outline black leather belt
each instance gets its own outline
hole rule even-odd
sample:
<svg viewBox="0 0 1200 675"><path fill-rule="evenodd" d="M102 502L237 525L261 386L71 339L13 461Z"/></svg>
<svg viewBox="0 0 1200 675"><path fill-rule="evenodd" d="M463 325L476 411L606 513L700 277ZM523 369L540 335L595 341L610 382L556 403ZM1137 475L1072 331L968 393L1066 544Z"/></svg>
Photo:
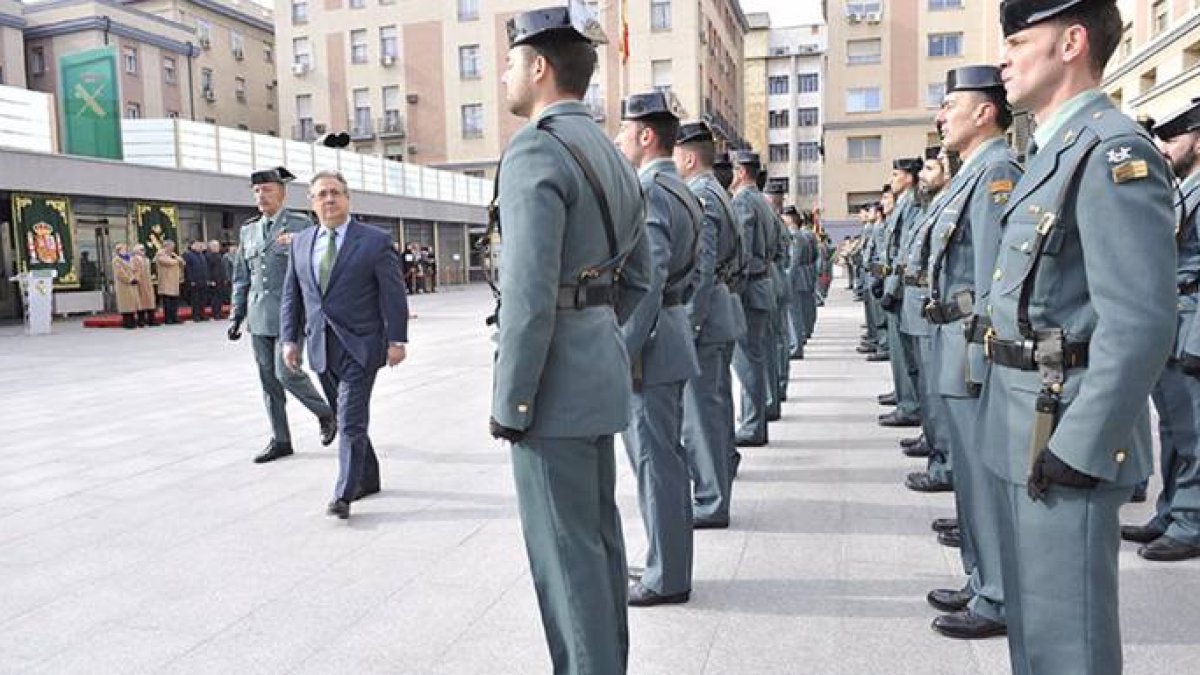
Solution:
<svg viewBox="0 0 1200 675"><path fill-rule="evenodd" d="M666 291L663 296L662 307L671 307L683 304L682 296L682 292L678 291Z"/></svg>
<svg viewBox="0 0 1200 675"><path fill-rule="evenodd" d="M770 275L770 270L762 272L750 274L747 278L751 281L757 281L766 278Z"/></svg>
<svg viewBox="0 0 1200 675"><path fill-rule="evenodd" d="M890 268L886 265L876 264L871 264L869 270L873 276L882 277L887 276L890 272Z"/></svg>
<svg viewBox="0 0 1200 675"><path fill-rule="evenodd" d="M965 335L968 342L976 344L985 344L985 339L989 328L991 327L990 318L986 316L974 315L967 323Z"/></svg>
<svg viewBox="0 0 1200 675"><path fill-rule="evenodd" d="M931 301L926 304L924 310L924 314L929 323L941 325L949 324L967 317L969 313L963 312L960 306L956 304L947 304ZM982 342L982 335L979 341Z"/></svg>
<svg viewBox="0 0 1200 675"><path fill-rule="evenodd" d="M1193 294L1200 290L1200 280L1193 280L1183 283L1179 283L1177 287L1178 295L1184 296Z"/></svg>
<svg viewBox="0 0 1200 675"><path fill-rule="evenodd" d="M557 310L581 310L587 308L614 304L613 295L613 287L608 284L600 284L596 285L559 285L557 304Z"/></svg>
<svg viewBox="0 0 1200 675"><path fill-rule="evenodd" d="M1027 371L1035 371L1039 369L1035 359L1032 340L1012 341L990 339L985 344L985 352L991 362L996 365ZM1088 366L1089 343L1072 343L1068 342L1063 345L1063 369L1084 367Z"/></svg>
<svg viewBox="0 0 1200 675"><path fill-rule="evenodd" d="M928 286L928 281L926 275L923 273L917 276L905 276L903 279L904 286L919 287Z"/></svg>

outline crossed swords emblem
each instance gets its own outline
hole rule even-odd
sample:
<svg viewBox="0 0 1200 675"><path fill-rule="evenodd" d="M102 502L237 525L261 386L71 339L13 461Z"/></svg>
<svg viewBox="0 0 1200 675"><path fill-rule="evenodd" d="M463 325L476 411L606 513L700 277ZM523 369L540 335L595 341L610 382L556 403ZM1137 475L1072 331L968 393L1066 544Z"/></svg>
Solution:
<svg viewBox="0 0 1200 675"><path fill-rule="evenodd" d="M82 84L76 83L73 90L74 97L81 100L83 104L79 109L76 116L81 117L86 111L90 110L97 116L102 118L106 116L106 112L97 100L103 92L105 85L104 83L99 84L95 90L91 92L84 88Z"/></svg>

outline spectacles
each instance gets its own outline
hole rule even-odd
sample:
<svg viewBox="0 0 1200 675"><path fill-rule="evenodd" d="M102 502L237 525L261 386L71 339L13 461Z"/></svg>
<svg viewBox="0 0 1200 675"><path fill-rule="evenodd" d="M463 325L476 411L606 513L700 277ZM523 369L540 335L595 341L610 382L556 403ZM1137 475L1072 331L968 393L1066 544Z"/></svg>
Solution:
<svg viewBox="0 0 1200 675"><path fill-rule="evenodd" d="M311 195L312 198L318 200L324 200L328 198L336 198L344 196L346 194L344 191L336 189L326 189Z"/></svg>

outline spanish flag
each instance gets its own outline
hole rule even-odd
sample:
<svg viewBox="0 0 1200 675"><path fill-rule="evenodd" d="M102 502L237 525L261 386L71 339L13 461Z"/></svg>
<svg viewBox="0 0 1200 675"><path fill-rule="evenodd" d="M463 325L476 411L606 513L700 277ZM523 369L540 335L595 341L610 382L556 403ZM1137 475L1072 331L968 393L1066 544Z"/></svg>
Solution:
<svg viewBox="0 0 1200 675"><path fill-rule="evenodd" d="M627 10L628 0L621 0L620 5L620 53L622 57L622 64L626 64L628 60L630 49L629 27L628 23Z"/></svg>

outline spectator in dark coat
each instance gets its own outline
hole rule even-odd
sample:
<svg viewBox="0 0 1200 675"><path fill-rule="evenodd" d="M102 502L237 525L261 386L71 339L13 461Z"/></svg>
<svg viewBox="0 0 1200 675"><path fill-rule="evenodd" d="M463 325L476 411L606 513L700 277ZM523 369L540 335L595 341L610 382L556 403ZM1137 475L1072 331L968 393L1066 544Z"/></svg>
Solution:
<svg viewBox="0 0 1200 675"><path fill-rule="evenodd" d="M213 319L220 319L223 303L230 286L230 276L222 250L221 243L217 240L211 240L209 244L206 259L209 282L209 292L208 303L211 309Z"/></svg>
<svg viewBox="0 0 1200 675"><path fill-rule="evenodd" d="M185 283L189 293L189 297L194 321L205 321L204 309L207 304L209 283L208 264L203 242L193 241L190 246L188 251L182 255L185 262Z"/></svg>

